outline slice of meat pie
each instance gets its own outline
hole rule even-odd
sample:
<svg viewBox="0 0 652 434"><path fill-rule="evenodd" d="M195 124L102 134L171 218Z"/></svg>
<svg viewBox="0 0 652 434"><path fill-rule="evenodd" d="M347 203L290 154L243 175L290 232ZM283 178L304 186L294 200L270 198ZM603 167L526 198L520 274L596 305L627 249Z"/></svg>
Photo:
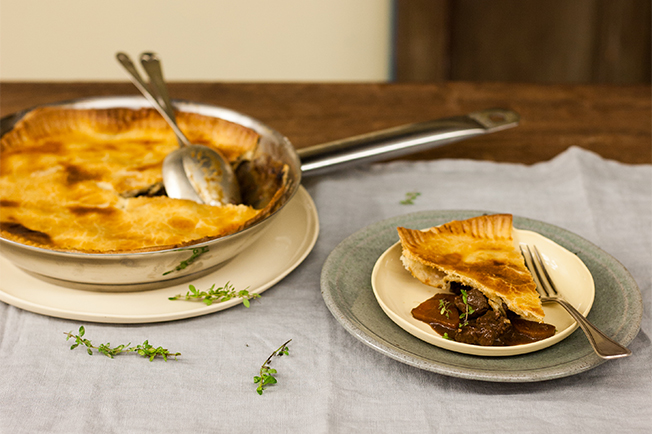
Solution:
<svg viewBox="0 0 652 434"><path fill-rule="evenodd" d="M506 308L525 319L543 323L544 314L534 280L529 272L519 251L514 244L512 234L512 216L507 214L497 214L477 217L462 221L455 221L425 230L413 230L399 227L398 231L402 245L402 262L415 278L428 285L450 290L452 282L457 282L468 287L477 289L485 295L494 311L504 314Z"/></svg>

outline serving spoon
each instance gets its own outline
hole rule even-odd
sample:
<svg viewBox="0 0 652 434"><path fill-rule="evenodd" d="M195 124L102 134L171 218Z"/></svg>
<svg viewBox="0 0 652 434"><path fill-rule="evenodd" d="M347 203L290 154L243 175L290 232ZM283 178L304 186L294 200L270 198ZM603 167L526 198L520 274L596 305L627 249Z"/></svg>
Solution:
<svg viewBox="0 0 652 434"><path fill-rule="evenodd" d="M205 204L216 206L241 203L239 185L230 164L218 151L204 145L192 144L178 126L163 76L160 60L155 53L146 52L141 54L141 63L150 80L148 84L143 80L135 66L127 54L120 52L115 55L119 62L129 74L131 80L140 91L154 106L173 130L179 143L180 147L168 155L164 160L162 170L164 186L169 197L179 199L186 199Z"/></svg>
<svg viewBox="0 0 652 434"><path fill-rule="evenodd" d="M400 157L455 142L517 126L519 122L519 114L507 109L487 109L459 116L405 125L296 150L296 155L300 161L300 176L320 174L337 169L342 169L365 162L371 162ZM182 147L168 156L163 165L164 183L169 197L184 198L214 205L227 202L222 199L227 197L231 203L245 203L258 207L267 196L256 182L249 182L250 167L244 159L238 163L235 176L232 168L220 154L207 147L199 145L190 146L197 151L188 152L187 140L176 125L157 56L152 53L143 53L140 61L150 77L150 87L144 83L126 54L118 52L117 57L130 74L133 82L154 105L173 128ZM206 162L200 163L197 155L202 155ZM245 194L240 194L241 185Z"/></svg>

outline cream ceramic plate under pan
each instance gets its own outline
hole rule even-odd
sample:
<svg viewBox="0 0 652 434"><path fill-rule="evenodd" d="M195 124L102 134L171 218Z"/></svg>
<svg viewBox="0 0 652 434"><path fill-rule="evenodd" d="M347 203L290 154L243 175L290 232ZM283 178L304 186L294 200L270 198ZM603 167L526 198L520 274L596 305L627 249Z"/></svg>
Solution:
<svg viewBox="0 0 652 434"><path fill-rule="evenodd" d="M113 323L147 323L182 319L208 314L241 304L242 300L238 298L206 306L203 302L177 300L172 301L167 298L188 292L189 283L201 290L206 290L214 284L219 287L229 282L238 290L247 288L250 293L261 293L274 285L298 266L307 256L313 248L319 233L318 217L314 203L304 188L300 187L296 195L285 207L262 236L247 250L216 271L188 282L159 289L134 292L99 292L68 288L43 281L14 266L0 255L0 300L25 310L54 317L94 322Z"/></svg>
<svg viewBox="0 0 652 434"><path fill-rule="evenodd" d="M498 347L479 346L461 343L446 339L437 333L427 324L412 317L411 310L441 290L425 285L413 277L403 266L400 260L401 252L401 243L396 243L380 256L372 271L372 288L379 304L388 317L407 332L424 341L445 349L462 353L480 356L508 356L527 353L546 348L566 338L577 328L577 324L562 307L554 303L544 304L545 322L554 325L557 331L554 336L537 342L521 345ZM532 231L514 229L513 233L515 243L519 242L537 246L550 273L553 280L565 298L586 316L594 302L595 290L593 279L588 269L578 257L554 242Z"/></svg>

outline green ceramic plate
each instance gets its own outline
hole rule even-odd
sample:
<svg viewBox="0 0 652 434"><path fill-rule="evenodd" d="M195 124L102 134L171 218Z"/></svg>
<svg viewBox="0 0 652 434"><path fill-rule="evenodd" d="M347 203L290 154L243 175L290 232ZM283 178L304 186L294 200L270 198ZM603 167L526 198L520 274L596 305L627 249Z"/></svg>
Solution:
<svg viewBox="0 0 652 434"><path fill-rule="evenodd" d="M394 323L383 311L377 302L371 284L372 269L380 256L398 240L396 226L421 229L456 220L465 219L487 213L482 211L427 211L391 218L371 225L355 233L339 244L329 256L322 269L321 286L324 301L338 322L352 335L377 351L399 361L418 368L460 378L499 382L533 382L568 376L589 370L606 361L595 355L587 339L579 329L562 341L548 348L531 353L504 357L478 356L458 353L434 346L411 335ZM590 242L564 229L538 221L514 216L514 227L536 232L577 254L590 271L595 282L595 299L588 317L596 326L623 345L628 345L637 334L641 324L643 307L639 289L631 275L617 260Z"/></svg>

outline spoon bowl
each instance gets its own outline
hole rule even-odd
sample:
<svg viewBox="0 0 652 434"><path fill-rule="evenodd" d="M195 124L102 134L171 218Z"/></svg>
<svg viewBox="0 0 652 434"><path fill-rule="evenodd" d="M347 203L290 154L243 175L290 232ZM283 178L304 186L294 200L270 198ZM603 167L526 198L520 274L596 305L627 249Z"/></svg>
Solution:
<svg viewBox="0 0 652 434"><path fill-rule="evenodd" d="M214 206L218 206L230 203L236 204L241 202L238 185L231 170L227 171L225 167L231 168L219 154L207 146L190 144L180 148L171 153L164 159L162 172L168 197L188 199ZM225 185L226 180L228 180L228 185Z"/></svg>
<svg viewBox="0 0 652 434"><path fill-rule="evenodd" d="M165 158L162 169L163 180L167 195L172 198L191 200L200 203L216 206L241 203L239 185L230 164L219 152L206 146L191 143L177 125L174 112L163 76L159 58L153 53L141 53L141 63L150 80L148 85L141 77L128 55L120 52L115 56L129 74L131 80L146 98L152 103L173 130L179 143L180 147Z"/></svg>

